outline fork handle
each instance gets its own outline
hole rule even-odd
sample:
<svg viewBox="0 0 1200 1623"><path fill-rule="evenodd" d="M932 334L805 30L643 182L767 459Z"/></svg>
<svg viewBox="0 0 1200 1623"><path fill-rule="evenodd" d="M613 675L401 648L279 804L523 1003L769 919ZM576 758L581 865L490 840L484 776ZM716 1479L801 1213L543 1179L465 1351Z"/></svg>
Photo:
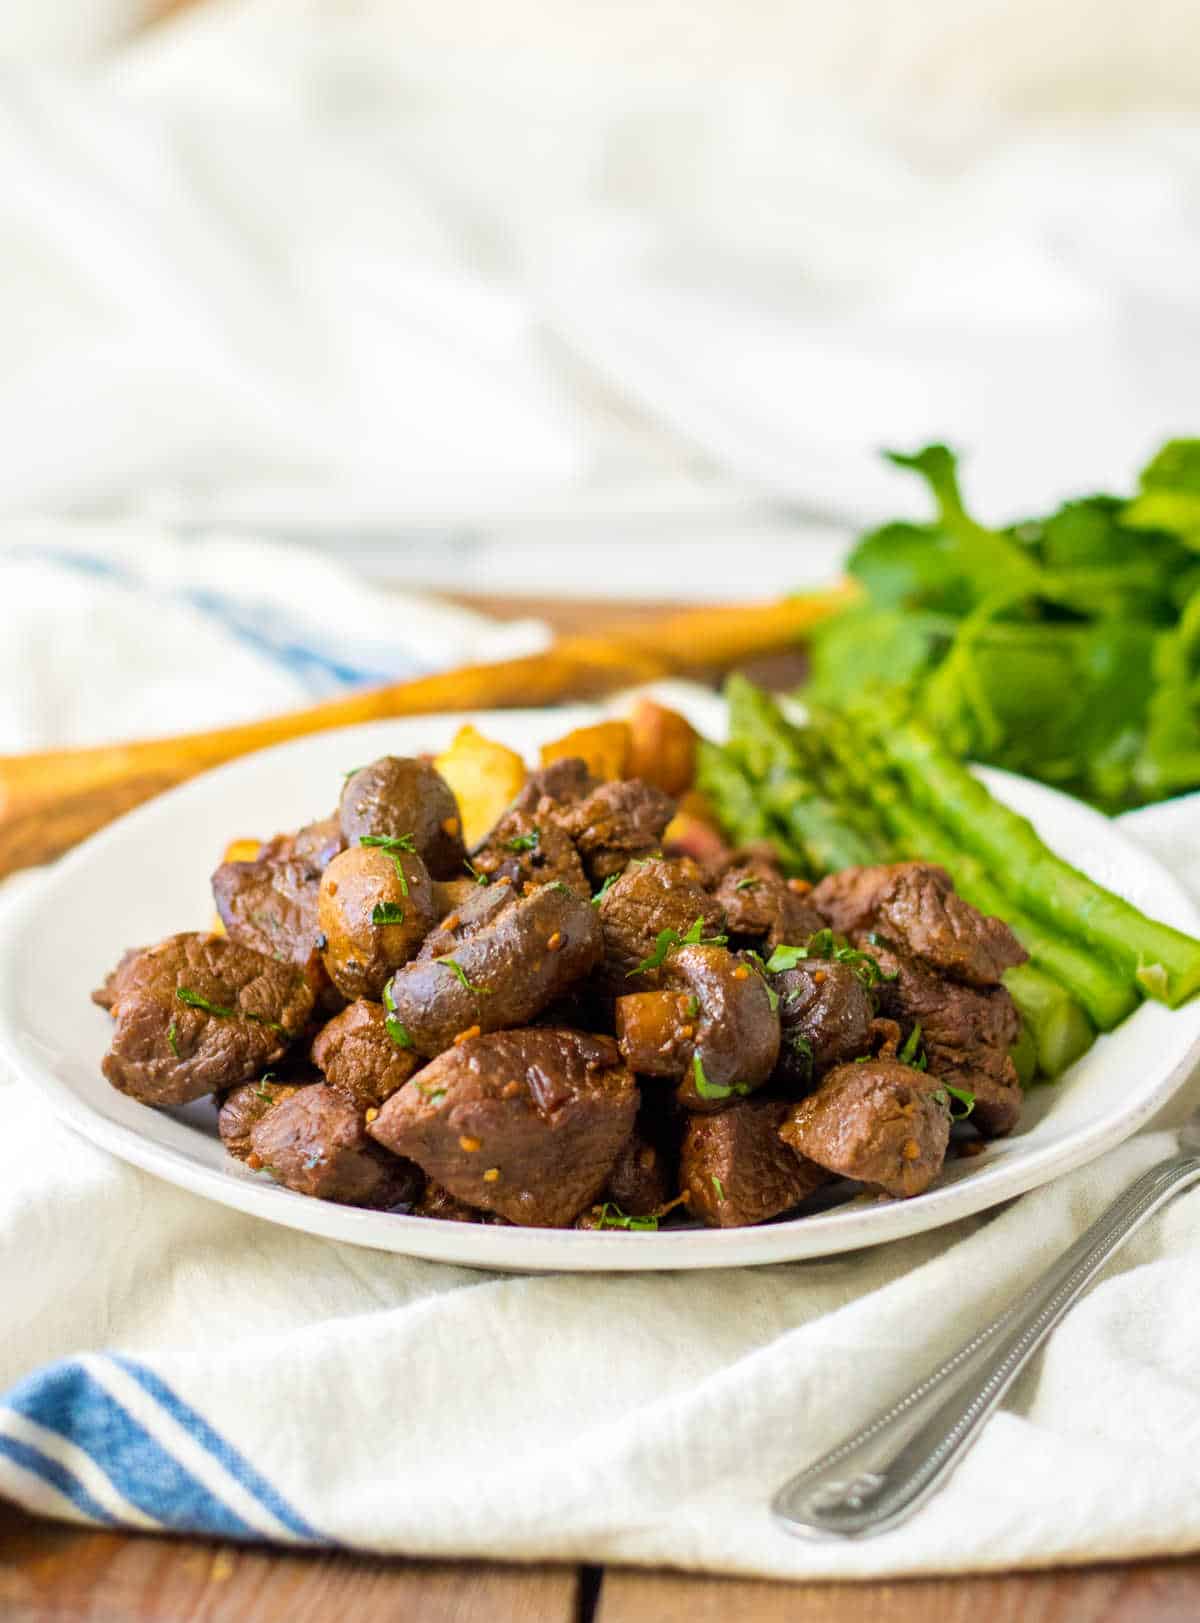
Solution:
<svg viewBox="0 0 1200 1623"><path fill-rule="evenodd" d="M938 1488L959 1462L1016 1377L1061 1318L1126 1239L1178 1193L1200 1181L1200 1155L1176 1155L1141 1175L1022 1297L893 1406L792 1479L774 1496L773 1513L790 1533L812 1538L853 1538L885 1531L913 1514Z"/></svg>

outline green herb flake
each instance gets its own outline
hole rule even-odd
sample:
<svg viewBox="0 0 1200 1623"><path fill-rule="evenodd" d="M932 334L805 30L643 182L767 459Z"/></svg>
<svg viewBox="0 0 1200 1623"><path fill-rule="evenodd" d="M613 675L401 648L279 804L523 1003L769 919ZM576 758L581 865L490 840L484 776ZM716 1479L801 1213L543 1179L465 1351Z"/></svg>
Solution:
<svg viewBox="0 0 1200 1623"><path fill-rule="evenodd" d="M177 1042L177 1027L176 1023L173 1019L167 1031L167 1042L175 1058L181 1058Z"/></svg>
<svg viewBox="0 0 1200 1623"><path fill-rule="evenodd" d="M540 840L540 828L534 827L529 833L518 835L504 842L506 849L518 853L536 850Z"/></svg>
<svg viewBox="0 0 1200 1623"><path fill-rule="evenodd" d="M948 1084L942 1084L934 1095L938 1102L944 1102L951 1115L952 1119L960 1121L965 1120L972 1114L976 1101L976 1095L969 1090L955 1087ZM962 1106L961 1110L954 1110L954 1101Z"/></svg>
<svg viewBox="0 0 1200 1623"><path fill-rule="evenodd" d="M450 957L440 957L433 961L451 970L464 989L476 995L490 995L490 988L473 984L469 980L462 966L454 959Z"/></svg>
<svg viewBox="0 0 1200 1623"><path fill-rule="evenodd" d="M621 876L620 874L611 874L603 883L601 887L591 898L592 905L598 906L616 883Z"/></svg>
<svg viewBox="0 0 1200 1623"><path fill-rule="evenodd" d="M900 1062L923 1072L927 1066L927 1058L921 1047L922 1028L919 1021L913 1027L897 1055Z"/></svg>
<svg viewBox="0 0 1200 1623"><path fill-rule="evenodd" d="M564 881L552 881L545 886L545 889L558 892L571 897L574 893Z"/></svg>
<svg viewBox="0 0 1200 1623"><path fill-rule="evenodd" d="M427 1103L434 1105L439 1104L446 1096L447 1090L443 1088L435 1088L431 1092L427 1084L423 1083L418 1079L414 1079L413 1085Z"/></svg>
<svg viewBox="0 0 1200 1623"><path fill-rule="evenodd" d="M761 882L758 878L753 877L749 877L737 882L735 889L737 892L741 892L757 888Z"/></svg>
<svg viewBox="0 0 1200 1623"><path fill-rule="evenodd" d="M253 1094L261 1100L272 1103L274 1099L274 1093L269 1089L268 1084L275 1079L276 1073L269 1071L262 1076L254 1086Z"/></svg>
<svg viewBox="0 0 1200 1623"><path fill-rule="evenodd" d="M768 973L779 973L793 969L809 955L805 947L782 945L775 948L764 967Z"/></svg>
<svg viewBox="0 0 1200 1623"><path fill-rule="evenodd" d="M489 884L490 880L488 876L480 871L469 859L465 859L463 865L468 874L472 877L477 885L485 886Z"/></svg>
<svg viewBox="0 0 1200 1623"><path fill-rule="evenodd" d="M398 1017L393 993L390 982L384 986L383 999L386 1012L385 1028L394 1045L403 1049L411 1049L413 1045L412 1038L406 1027Z"/></svg>
<svg viewBox="0 0 1200 1623"><path fill-rule="evenodd" d="M374 926L382 927L403 924L405 915L403 907L399 904L390 902L382 902L375 905L372 912L371 921Z"/></svg>
<svg viewBox="0 0 1200 1623"><path fill-rule="evenodd" d="M719 1201L723 1203L726 1197L721 1179L715 1174L711 1176L711 1182Z"/></svg>
<svg viewBox="0 0 1200 1623"><path fill-rule="evenodd" d="M687 999L686 1006L687 1017L691 1020L695 1020L699 1016L700 1010L700 1002L698 997L694 995L690 995Z"/></svg>
<svg viewBox="0 0 1200 1623"><path fill-rule="evenodd" d="M695 1090L698 1096L707 1101L718 1101L728 1098L735 1092L735 1088L711 1083L706 1075L699 1052L693 1055L693 1075Z"/></svg>
<svg viewBox="0 0 1200 1623"><path fill-rule="evenodd" d="M642 1216L634 1216L624 1213L615 1203L605 1202L601 1208L594 1225L596 1229L621 1229L631 1232L653 1232L658 1230L659 1220L656 1215Z"/></svg>

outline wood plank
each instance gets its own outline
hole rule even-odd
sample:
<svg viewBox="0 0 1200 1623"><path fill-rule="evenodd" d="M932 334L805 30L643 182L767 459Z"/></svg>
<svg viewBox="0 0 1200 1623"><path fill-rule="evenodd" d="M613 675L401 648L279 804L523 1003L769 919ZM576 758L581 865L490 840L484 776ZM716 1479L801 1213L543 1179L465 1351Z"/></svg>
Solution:
<svg viewBox="0 0 1200 1623"><path fill-rule="evenodd" d="M201 1540L89 1531L37 1520L0 1501L0 1617L7 1623L264 1623L326 1623L332 1617L362 1623L574 1623L579 1607L579 1574L575 1568L393 1560L326 1553L298 1553Z"/></svg>
<svg viewBox="0 0 1200 1623"><path fill-rule="evenodd" d="M1200 1558L1129 1565L963 1579L908 1580L882 1583L788 1584L612 1570L605 1575L594 1623L825 1623L1001 1623L1194 1623L1200 1616Z"/></svg>

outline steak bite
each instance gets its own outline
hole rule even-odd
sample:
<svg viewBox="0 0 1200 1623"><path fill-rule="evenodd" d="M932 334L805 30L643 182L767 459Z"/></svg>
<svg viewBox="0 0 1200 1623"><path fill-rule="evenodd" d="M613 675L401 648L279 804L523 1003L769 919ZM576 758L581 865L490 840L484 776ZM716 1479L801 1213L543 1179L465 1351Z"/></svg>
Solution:
<svg viewBox="0 0 1200 1623"><path fill-rule="evenodd" d="M932 864L909 862L887 866L851 869L827 877L816 887L811 900L835 931L855 939L872 930L953 979L974 987L997 985L1005 969L1024 962L1028 956L1005 922L982 914L958 895L946 870Z"/></svg>
<svg viewBox="0 0 1200 1623"><path fill-rule="evenodd" d="M712 1111L764 1084L773 1071L779 1054L780 1024L765 977L722 947L698 944L681 946L668 954L663 966L662 990L618 997L615 1010L618 1041L627 1063L639 1074L680 1078L677 1099L687 1110Z"/></svg>
<svg viewBox="0 0 1200 1623"><path fill-rule="evenodd" d="M642 1216L654 1213L670 1199L670 1165L661 1148L635 1129L619 1152L600 1197L601 1201L610 1202L627 1215Z"/></svg>
<svg viewBox="0 0 1200 1623"><path fill-rule="evenodd" d="M512 804L511 812L532 814L541 813L544 806L548 814L582 801L600 785L600 780L592 775L582 757L562 757L531 774Z"/></svg>
<svg viewBox="0 0 1200 1623"><path fill-rule="evenodd" d="M818 1077L835 1064L869 1052L876 1003L852 965L813 958L800 961L795 967L772 974L770 982L779 999L778 1011L781 1027L781 1044L774 1080L794 1092L807 1091Z"/></svg>
<svg viewBox="0 0 1200 1623"><path fill-rule="evenodd" d="M948 1096L932 1078L892 1058L875 1058L861 1064L844 1064L830 1071L814 1093L790 1107L778 1134L795 1152L841 1176L877 1186L895 1197L907 1198L923 1192L942 1169L949 1137L950 1115Z"/></svg>
<svg viewBox="0 0 1200 1623"><path fill-rule="evenodd" d="M292 856L222 863L213 873L211 883L216 909L229 937L258 952L301 967L321 985L324 981L319 950L318 896L322 871L307 858Z"/></svg>
<svg viewBox="0 0 1200 1623"><path fill-rule="evenodd" d="M302 1033L314 1010L314 991L301 971L222 936L182 933L140 954L119 976L112 1044L101 1065L104 1075L116 1089L151 1105L180 1105L217 1090L248 1081L281 1059L292 1041Z"/></svg>
<svg viewBox="0 0 1200 1623"><path fill-rule="evenodd" d="M1010 1051L1020 1033L1020 1018L1008 990L1001 985L980 990L943 979L918 958L886 947L871 948L884 974L896 978L882 980L877 988L881 1014L897 1022L908 1037L919 1025L918 1042L925 1055L930 1076L975 1095L972 1123L986 1136L1001 1136L1011 1131L1019 1119L1024 1099Z"/></svg>
<svg viewBox="0 0 1200 1623"><path fill-rule="evenodd" d="M674 801L660 790L637 779L602 782L583 799L563 809L555 820L571 836L591 880L596 884L622 871L632 859L648 856L660 848L662 836L675 811Z"/></svg>
<svg viewBox="0 0 1200 1623"><path fill-rule="evenodd" d="M299 1193L343 1204L383 1209L410 1204L419 1197L424 1178L414 1165L385 1152L365 1135L363 1113L327 1086L314 1083L271 1107L251 1130L251 1166L256 1162L279 1182Z"/></svg>
<svg viewBox="0 0 1200 1623"><path fill-rule="evenodd" d="M347 998L378 998L391 973L416 954L436 916L430 877L420 857L406 847L359 846L348 849L333 859L320 881L318 904L319 927L325 940L324 964L337 989Z"/></svg>
<svg viewBox="0 0 1200 1623"><path fill-rule="evenodd" d="M638 966L655 955L658 936L663 930L672 930L682 937L700 919L702 937L716 936L724 929L724 914L718 902L701 887L687 865L659 857L631 863L602 896L597 905L604 943L603 979L614 993L645 989L662 983L661 967L636 973Z"/></svg>
<svg viewBox="0 0 1200 1623"><path fill-rule="evenodd" d="M311 1052L313 1063L320 1069L328 1086L361 1110L381 1105L414 1075L421 1063L414 1050L397 1045L387 1030L388 1014L381 1004L359 999L326 1024L313 1041Z"/></svg>
<svg viewBox="0 0 1200 1623"><path fill-rule="evenodd" d="M830 1179L827 1172L782 1142L778 1133L790 1107L785 1100L740 1100L718 1115L692 1116L683 1137L680 1174L689 1212L711 1227L736 1227L757 1224L794 1208Z"/></svg>
<svg viewBox="0 0 1200 1623"><path fill-rule="evenodd" d="M780 944L801 944L825 922L807 900L808 882L787 880L770 859L756 852L737 854L717 880L713 893L715 901L724 911L730 936L745 937L756 943L765 939L769 950Z"/></svg>
<svg viewBox="0 0 1200 1623"><path fill-rule="evenodd" d="M283 1081L268 1073L260 1079L242 1084L230 1091L223 1100L218 1115L218 1131L227 1152L242 1161L252 1153L251 1134L254 1127L274 1106L293 1096L306 1081L301 1079Z"/></svg>
<svg viewBox="0 0 1200 1623"><path fill-rule="evenodd" d="M340 825L347 845L358 845L364 837L411 837L416 851L434 879L444 880L460 876L466 854L461 831L461 816L452 790L428 761L418 758L400 758L387 756L351 774L344 785L339 810Z"/></svg>
<svg viewBox="0 0 1200 1623"><path fill-rule="evenodd" d="M473 1038L438 1056L410 1085L391 1097L369 1128L370 1135L393 1152L408 1157L461 1202L495 1212L522 1226L565 1227L600 1193L632 1131L638 1107L638 1089L611 1039L542 1028L495 1033Z"/></svg>
<svg viewBox="0 0 1200 1623"><path fill-rule="evenodd" d="M122 988L129 983L132 967L146 949L142 948L132 948L125 951L114 968L106 976L100 987L96 988L91 995L92 1002L109 1012L113 1012L120 998Z"/></svg>
<svg viewBox="0 0 1200 1623"><path fill-rule="evenodd" d="M418 1054L437 1055L468 1032L490 1032L526 1024L596 966L603 949L597 911L583 898L556 885L546 885L502 907L485 926L461 939L452 956L421 957L400 969L389 983L384 1001L407 1032Z"/></svg>
<svg viewBox="0 0 1200 1623"><path fill-rule="evenodd" d="M490 879L505 877L519 890L526 884L561 883L586 898L591 898L591 887L573 842L549 815L511 810L503 816L473 854L473 866Z"/></svg>

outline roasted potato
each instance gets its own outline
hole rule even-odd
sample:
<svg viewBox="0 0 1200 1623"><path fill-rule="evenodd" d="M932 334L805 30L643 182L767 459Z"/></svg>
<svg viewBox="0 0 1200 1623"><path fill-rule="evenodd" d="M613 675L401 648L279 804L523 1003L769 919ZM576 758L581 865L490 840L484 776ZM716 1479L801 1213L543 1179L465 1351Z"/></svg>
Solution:
<svg viewBox="0 0 1200 1623"><path fill-rule="evenodd" d="M628 769L631 739L630 727L627 722L618 720L601 722L571 731L559 739L542 746L539 758L543 767L563 758L581 757L594 776L602 780L623 779L633 775Z"/></svg>
<svg viewBox="0 0 1200 1623"><path fill-rule="evenodd" d="M638 700L630 716L628 724L630 741L625 775L651 783L674 797L691 788L694 779L696 732L683 715L648 698Z"/></svg>
<svg viewBox="0 0 1200 1623"><path fill-rule="evenodd" d="M472 848L487 834L523 787L528 773L522 757L511 749L482 735L474 726L467 724L459 729L449 749L434 758L434 767L455 794L461 816L463 838L468 849Z"/></svg>

